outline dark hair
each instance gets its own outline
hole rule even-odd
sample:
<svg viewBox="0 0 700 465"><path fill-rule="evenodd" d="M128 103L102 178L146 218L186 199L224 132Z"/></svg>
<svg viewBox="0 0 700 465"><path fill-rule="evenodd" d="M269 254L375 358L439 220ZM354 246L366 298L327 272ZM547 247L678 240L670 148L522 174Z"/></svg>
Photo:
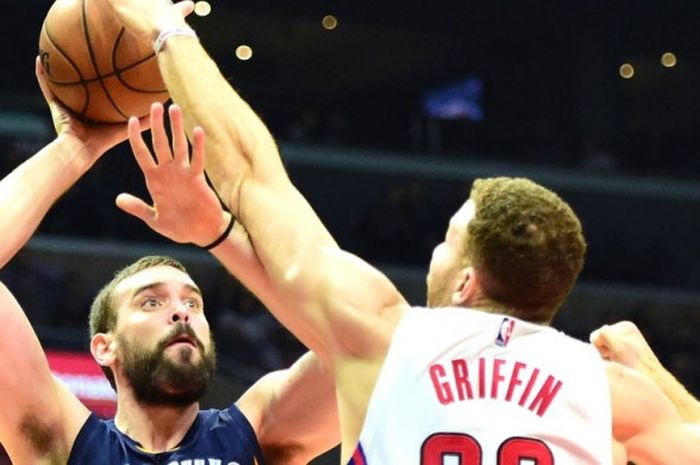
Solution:
<svg viewBox="0 0 700 465"><path fill-rule="evenodd" d="M465 245L467 257L481 274L483 288L487 297L512 309L514 315L533 322L544 323L551 321L572 288L583 266L586 246L579 220L569 205L553 192L527 179L499 177L475 180L469 197L475 202L476 213L468 226Z"/></svg>
<svg viewBox="0 0 700 465"><path fill-rule="evenodd" d="M166 256L146 256L127 266L116 272L112 280L107 283L98 293L91 306L89 317L89 332L90 338L99 333L107 333L111 331L115 328L117 321L117 312L115 311L114 290L120 282L137 273L146 269L158 266L167 266L175 268L186 273L186 268L181 263L174 259ZM116 390L114 375L109 367L101 367L111 386Z"/></svg>

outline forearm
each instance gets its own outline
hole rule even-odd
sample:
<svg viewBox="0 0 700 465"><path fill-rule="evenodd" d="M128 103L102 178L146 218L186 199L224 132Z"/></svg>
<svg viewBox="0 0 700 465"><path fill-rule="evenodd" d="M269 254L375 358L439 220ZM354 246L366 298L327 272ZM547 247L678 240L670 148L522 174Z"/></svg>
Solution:
<svg viewBox="0 0 700 465"><path fill-rule="evenodd" d="M207 172L215 188L234 215L239 216L238 187L245 176L254 176L274 182L287 176L277 152L276 145L268 129L246 102L241 98L225 79L214 62L196 39L189 37L172 37L158 55L161 72L173 100L183 108L186 125L190 132L194 126L201 126L207 134Z"/></svg>
<svg viewBox="0 0 700 465"><path fill-rule="evenodd" d="M174 101L182 107L187 127L201 126L207 135L206 170L214 186L225 203L250 234L267 286L274 289L273 301L247 283L282 323L310 348L328 354L331 339L322 309L324 301L318 300L331 276L324 266L327 260L319 260L325 249L337 249L337 245L310 205L292 184L286 173L275 143L264 123L230 86L196 39L185 36L176 36L169 39L158 55L161 72ZM228 269L244 283L249 271Z"/></svg>
<svg viewBox="0 0 700 465"><path fill-rule="evenodd" d="M158 56L162 74L174 101L182 107L187 127L201 126L207 135L207 149L206 165L207 173L217 191L232 212L250 233L265 270L276 286L283 284L289 269L297 264L299 254L303 253L308 256L308 249L324 245L335 246L333 239L310 206L289 181L274 141L265 125L250 107L225 80L218 68L195 38L178 36L170 38Z"/></svg>
<svg viewBox="0 0 700 465"><path fill-rule="evenodd" d="M96 158L87 153L82 145L69 136L60 136L20 165L0 182L0 228L3 232L3 240L0 246L0 266L4 266L29 239L53 203L92 166Z"/></svg>
<svg viewBox="0 0 700 465"><path fill-rule="evenodd" d="M662 365L645 370L647 374L672 402L676 408L684 422L694 424L700 426L700 402L668 371Z"/></svg>
<svg viewBox="0 0 700 465"><path fill-rule="evenodd" d="M297 317L309 308L299 309L301 299L292 299L284 284L277 280L267 272L246 231L238 222L228 238L218 246L210 251L224 267L261 301L282 324L293 332L308 347L318 351L320 355L325 355L324 347L317 335L312 331ZM274 267L276 262L272 261L269 266Z"/></svg>
<svg viewBox="0 0 700 465"><path fill-rule="evenodd" d="M268 307L279 307L282 302L272 286L269 279L254 249L244 228L238 222L224 242L211 250L212 255L234 276L248 289L253 293Z"/></svg>

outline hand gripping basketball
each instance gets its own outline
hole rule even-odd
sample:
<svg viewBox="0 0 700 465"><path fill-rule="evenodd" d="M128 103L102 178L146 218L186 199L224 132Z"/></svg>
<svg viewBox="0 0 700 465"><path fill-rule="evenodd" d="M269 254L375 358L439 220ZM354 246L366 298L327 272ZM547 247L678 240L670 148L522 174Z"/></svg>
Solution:
<svg viewBox="0 0 700 465"><path fill-rule="evenodd" d="M170 4L167 0L140 0L133 2L112 2L117 3L133 3L138 9L121 8L124 17L130 19L135 34L127 30L107 0L56 0L48 12L41 31L39 45L42 64L46 73L48 84L56 98L82 119L104 122L124 122L131 116L141 117L147 115L152 103L166 101L169 96L160 74L152 44L144 37L156 30L157 25L174 24L184 24L183 15L189 8ZM159 5L166 8L147 10L148 5L153 7ZM144 17L139 20L139 11Z"/></svg>
<svg viewBox="0 0 700 465"><path fill-rule="evenodd" d="M112 9L127 30L145 45L152 46L159 34L163 31L188 27L184 18L194 11L194 2L187 0L174 3L170 0L105 0Z"/></svg>

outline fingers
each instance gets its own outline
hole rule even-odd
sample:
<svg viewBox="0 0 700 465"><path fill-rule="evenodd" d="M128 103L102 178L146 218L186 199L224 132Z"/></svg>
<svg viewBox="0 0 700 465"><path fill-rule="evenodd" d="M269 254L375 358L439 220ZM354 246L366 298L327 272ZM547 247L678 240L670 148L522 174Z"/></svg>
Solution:
<svg viewBox="0 0 700 465"><path fill-rule="evenodd" d="M597 340L601 343L611 344L616 341L622 341L623 339L638 338L642 338L641 333L637 326L633 322L627 321L622 321L609 325L605 325L592 332L589 338L591 342L595 344Z"/></svg>
<svg viewBox="0 0 700 465"><path fill-rule="evenodd" d="M596 345L601 339L603 330L607 325L592 331L589 336L589 340L592 344Z"/></svg>
<svg viewBox="0 0 700 465"><path fill-rule="evenodd" d="M176 163L184 166L189 165L189 150L186 134L185 132L182 112L179 106L173 103L169 108L173 151L173 158Z"/></svg>
<svg viewBox="0 0 700 465"><path fill-rule="evenodd" d="M179 10L182 15L183 19L184 18L190 15L194 10L194 2L192 1L186 0L188 1L181 1L175 4L175 7Z"/></svg>
<svg viewBox="0 0 700 465"><path fill-rule="evenodd" d="M139 122L141 132L143 132L150 129L151 128L150 121L150 117L148 116L144 116L138 120Z"/></svg>
<svg viewBox="0 0 700 465"><path fill-rule="evenodd" d="M142 200L130 194L123 193L118 195L115 202L118 208L119 208L125 212L140 219L150 226L152 221L155 219L156 211Z"/></svg>
<svg viewBox="0 0 700 465"><path fill-rule="evenodd" d="M191 166L193 172L200 173L204 171L205 161L205 135L204 130L200 127L195 127L192 136L192 145L193 149L192 153Z"/></svg>
<svg viewBox="0 0 700 465"><path fill-rule="evenodd" d="M611 351L609 346L609 342L606 331L606 326L605 326L594 331L590 334L589 339L591 343L598 351L602 358L606 360L610 360L611 356Z"/></svg>
<svg viewBox="0 0 700 465"><path fill-rule="evenodd" d="M639 369L640 365L640 358L645 357L651 360L653 359L653 354L638 328L634 323L627 321L622 321L609 325L605 325L591 333L590 337L590 341L599 352L603 358L614 361L635 369Z"/></svg>
<svg viewBox="0 0 700 465"><path fill-rule="evenodd" d="M164 163L172 160L172 155L170 150L170 146L164 123L164 108L162 104L158 103L154 103L151 107L150 120L153 149L154 149L156 159L158 163Z"/></svg>
<svg viewBox="0 0 700 465"><path fill-rule="evenodd" d="M40 56L35 57L35 74L40 87L42 93L47 103L52 103L55 99L53 94L49 87L47 78L41 60Z"/></svg>
<svg viewBox="0 0 700 465"><path fill-rule="evenodd" d="M138 119L133 117L128 120L128 130L129 142L133 153L139 167L144 173L150 169L154 168L156 164L142 136L141 131L140 123Z"/></svg>

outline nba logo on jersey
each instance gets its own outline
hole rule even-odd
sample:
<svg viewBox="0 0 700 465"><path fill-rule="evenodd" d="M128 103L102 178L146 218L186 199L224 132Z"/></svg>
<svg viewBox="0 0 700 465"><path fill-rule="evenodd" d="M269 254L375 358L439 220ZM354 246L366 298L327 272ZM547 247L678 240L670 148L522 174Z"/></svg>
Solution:
<svg viewBox="0 0 700 465"><path fill-rule="evenodd" d="M502 347L506 347L511 337L516 321L506 316L501 323L495 342L496 345Z"/></svg>

